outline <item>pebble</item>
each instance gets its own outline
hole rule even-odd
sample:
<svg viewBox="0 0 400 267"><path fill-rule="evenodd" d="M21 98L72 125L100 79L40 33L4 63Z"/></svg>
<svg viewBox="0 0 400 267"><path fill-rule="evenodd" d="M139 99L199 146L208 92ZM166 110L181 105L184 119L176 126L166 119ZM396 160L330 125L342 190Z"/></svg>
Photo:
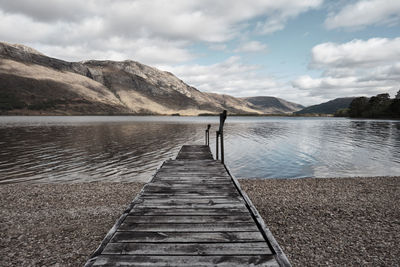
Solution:
<svg viewBox="0 0 400 267"><path fill-rule="evenodd" d="M240 179L240 184L249 196L287 256L293 266L400 266L400 247L398 243L400 239L400 177L381 177L367 178L356 178L256 179ZM0 266L82 266L98 246L108 231L142 187L143 183L79 183L77 184L12 184L0 186Z"/></svg>
<svg viewBox="0 0 400 267"><path fill-rule="evenodd" d="M400 239L400 177L356 177L354 178L335 178L277 179L240 179L240 184L249 196L293 266L352 266L356 265L369 266L400 266L400 248L398 244Z"/></svg>

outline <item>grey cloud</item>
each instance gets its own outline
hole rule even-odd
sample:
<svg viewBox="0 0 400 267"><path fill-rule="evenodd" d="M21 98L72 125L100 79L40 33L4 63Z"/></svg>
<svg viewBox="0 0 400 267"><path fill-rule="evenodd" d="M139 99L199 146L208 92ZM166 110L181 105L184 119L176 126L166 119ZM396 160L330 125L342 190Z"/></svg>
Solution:
<svg viewBox="0 0 400 267"><path fill-rule="evenodd" d="M87 0L83 1L79 0L71 0L67 1L57 0L53 0L49 1L45 0L0 0L0 9L8 13L12 13L24 15L29 17L36 21L46 22L63 21L69 22L82 20L83 17L87 17L96 7L96 3L91 0Z"/></svg>

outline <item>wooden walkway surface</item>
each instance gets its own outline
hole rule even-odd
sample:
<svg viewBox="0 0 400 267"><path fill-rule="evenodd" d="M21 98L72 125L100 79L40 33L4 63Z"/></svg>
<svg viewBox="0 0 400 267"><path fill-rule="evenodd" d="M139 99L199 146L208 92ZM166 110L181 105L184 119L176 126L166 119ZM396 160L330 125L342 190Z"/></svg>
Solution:
<svg viewBox="0 0 400 267"><path fill-rule="evenodd" d="M236 179L232 177L226 167L218 161L214 160L208 146L183 146L175 160L166 160L157 171L152 180L146 185L109 232L99 247L86 264L86 266L244 266L290 266L289 262L249 199L241 189Z"/></svg>

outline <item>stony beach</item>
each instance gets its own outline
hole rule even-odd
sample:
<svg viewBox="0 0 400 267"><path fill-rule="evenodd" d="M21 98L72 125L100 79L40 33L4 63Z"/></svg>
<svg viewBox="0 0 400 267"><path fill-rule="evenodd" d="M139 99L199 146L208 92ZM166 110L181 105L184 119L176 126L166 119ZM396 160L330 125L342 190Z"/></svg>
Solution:
<svg viewBox="0 0 400 267"><path fill-rule="evenodd" d="M330 266L354 265L373 266L398 266L400 262L400 248L398 244L400 237L400 177L385 177L363 178L302 179L241 179L240 183L251 199L291 262L293 266L313 266L317 265ZM20 184L0 185L0 266L82 266L129 203L144 185L140 183L80 183L76 184Z"/></svg>

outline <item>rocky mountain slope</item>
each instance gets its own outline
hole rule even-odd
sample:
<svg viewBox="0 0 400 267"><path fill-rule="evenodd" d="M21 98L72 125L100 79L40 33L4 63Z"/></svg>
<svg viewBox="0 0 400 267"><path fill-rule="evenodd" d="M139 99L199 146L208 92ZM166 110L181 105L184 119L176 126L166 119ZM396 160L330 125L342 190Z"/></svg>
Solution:
<svg viewBox="0 0 400 267"><path fill-rule="evenodd" d="M304 108L302 105L287 101L280 98L265 96L256 96L258 97L253 97L241 98L243 99L250 103L259 110L266 114L273 114L292 113L293 111L300 110Z"/></svg>
<svg viewBox="0 0 400 267"><path fill-rule="evenodd" d="M254 104L248 100L225 95L201 92L195 88L188 85L169 72L165 72L130 60L120 62L91 60L82 62L70 62L48 57L33 49L22 45L14 45L6 43L0 43L0 112L4 114L166 114L197 115L203 113L217 113L225 109L232 114L253 114L293 112L300 109L294 104L285 105L286 101L279 100L279 107L270 107Z"/></svg>
<svg viewBox="0 0 400 267"><path fill-rule="evenodd" d="M355 97L347 97L345 98L337 98L333 100L316 105L313 105L305 108L294 113L298 114L334 114L337 110L345 108L348 108L350 104Z"/></svg>

